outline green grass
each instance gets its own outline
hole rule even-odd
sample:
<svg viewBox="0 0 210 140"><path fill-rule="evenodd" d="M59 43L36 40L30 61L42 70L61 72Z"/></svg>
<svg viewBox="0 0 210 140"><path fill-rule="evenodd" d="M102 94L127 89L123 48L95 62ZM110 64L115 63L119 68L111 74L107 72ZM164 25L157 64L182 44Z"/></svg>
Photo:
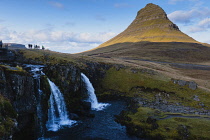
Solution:
<svg viewBox="0 0 210 140"><path fill-rule="evenodd" d="M19 53L26 59L30 60L34 60L42 64L55 64L59 63L62 64L75 62L75 59L73 59L72 55L68 54L61 53L45 50L35 50L25 49L23 50L19 50Z"/></svg>
<svg viewBox="0 0 210 140"><path fill-rule="evenodd" d="M202 139L210 139L210 119L202 118L192 118L174 117L166 119L162 119L167 116L165 113L158 110L144 107L139 107L136 113L129 113L128 116L131 120L126 122L128 124L126 125L131 124L134 126L139 126L136 128L142 128L145 133L147 137L155 138L168 139L166 140L172 139L170 140L177 139L181 139L184 135L184 133L188 133L189 137L184 139L190 139L188 140L195 139L199 140ZM158 128L154 129L152 128L152 124L148 123L147 120L149 116L156 118L156 123L158 124ZM180 126L184 126L187 128L185 129L184 129ZM136 132L138 132L137 129Z"/></svg>
<svg viewBox="0 0 210 140"><path fill-rule="evenodd" d="M21 75L28 75L28 73L24 70L23 69L23 68L19 66L13 67L6 65L0 65L0 68L5 70L5 71L9 73L13 73Z"/></svg>
<svg viewBox="0 0 210 140"><path fill-rule="evenodd" d="M169 94L169 98L165 98L168 102L175 103L180 103L185 106L188 106L198 108L202 108L199 104L200 102L204 103L205 107L203 108L208 109L210 109L210 93L206 91L199 89L194 90L190 89L186 86L180 86L176 84L174 84L171 80L166 77L164 79L164 76L159 74L155 75L153 75L146 73L139 72L137 73L133 73L128 69L120 69L118 72L115 68L111 68L106 72L106 76L105 77L102 81L102 85L103 89L106 89L106 91L111 90L118 91L129 97L140 97L154 101L155 99L155 95L160 93L159 92L155 92L155 89L157 89L161 92L167 93ZM194 101L193 98L194 94L195 95L199 96L200 101ZM139 91L139 89L134 87L142 87L145 89L144 92ZM146 89L152 89L148 91Z"/></svg>

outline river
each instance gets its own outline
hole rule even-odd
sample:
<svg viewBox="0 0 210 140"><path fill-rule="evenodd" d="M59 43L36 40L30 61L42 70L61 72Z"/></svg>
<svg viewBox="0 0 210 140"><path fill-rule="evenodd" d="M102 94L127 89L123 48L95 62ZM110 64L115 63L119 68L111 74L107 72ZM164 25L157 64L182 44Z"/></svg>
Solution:
<svg viewBox="0 0 210 140"><path fill-rule="evenodd" d="M47 132L47 133L44 139L47 140L98 140L135 140L139 139L133 136L129 136L126 132L126 127L119 124L114 121L115 118L114 115L118 115L122 110L126 109L126 103L123 101L110 101L106 103L108 103L112 105L106 107L104 110L98 111L92 111L90 112L96 116L92 118L87 118L83 120L78 122L75 126L73 126L70 128L65 128L60 130L56 132Z"/></svg>

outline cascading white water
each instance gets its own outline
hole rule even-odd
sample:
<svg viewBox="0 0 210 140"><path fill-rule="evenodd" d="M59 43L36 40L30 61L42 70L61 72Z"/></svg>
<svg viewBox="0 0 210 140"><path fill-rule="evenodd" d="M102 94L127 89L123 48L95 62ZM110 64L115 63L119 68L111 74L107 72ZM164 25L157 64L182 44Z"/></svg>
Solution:
<svg viewBox="0 0 210 140"><path fill-rule="evenodd" d="M68 114L65 103L64 99L62 94L58 88L53 82L48 79L49 85L50 83L51 93L49 102L50 104L50 108L48 110L48 120L46 126L49 132L50 131L57 131L63 126L71 126L71 125L76 123L76 121L70 120Z"/></svg>
<svg viewBox="0 0 210 140"><path fill-rule="evenodd" d="M94 110L98 111L102 110L106 107L110 105L111 104L105 103L98 103L98 101L96 95L95 96L95 91L91 82L90 82L88 78L85 74L81 73L82 79L84 82L86 86L88 93L89 97L87 101L91 103L91 109Z"/></svg>

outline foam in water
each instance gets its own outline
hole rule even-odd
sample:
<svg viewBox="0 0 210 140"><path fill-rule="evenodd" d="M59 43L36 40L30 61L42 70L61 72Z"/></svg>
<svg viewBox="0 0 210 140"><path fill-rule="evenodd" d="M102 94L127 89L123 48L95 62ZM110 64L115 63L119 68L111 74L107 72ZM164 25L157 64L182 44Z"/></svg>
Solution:
<svg viewBox="0 0 210 140"><path fill-rule="evenodd" d="M49 85L50 83L51 93L50 98L49 103L50 101L50 108L48 110L48 121L46 125L48 131L57 131L64 126L70 126L76 123L77 122L69 119L68 114L65 103L64 98L62 94L58 88L53 82L48 79Z"/></svg>
<svg viewBox="0 0 210 140"><path fill-rule="evenodd" d="M81 73L82 79L84 82L85 82L89 97L87 101L91 103L91 109L94 110L98 111L102 110L106 107L110 105L111 104L105 103L98 103L97 96L96 98L95 91L92 84L89 80L85 74Z"/></svg>

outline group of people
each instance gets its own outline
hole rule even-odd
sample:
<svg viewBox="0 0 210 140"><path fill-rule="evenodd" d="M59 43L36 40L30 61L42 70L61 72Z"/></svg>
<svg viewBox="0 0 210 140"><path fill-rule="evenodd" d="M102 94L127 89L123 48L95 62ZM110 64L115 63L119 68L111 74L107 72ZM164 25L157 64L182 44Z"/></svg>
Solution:
<svg viewBox="0 0 210 140"><path fill-rule="evenodd" d="M32 44L28 44L28 48L31 49L33 49L33 45ZM34 45L34 49L40 49L40 46L36 45ZM43 51L45 49L43 45L41 48Z"/></svg>

